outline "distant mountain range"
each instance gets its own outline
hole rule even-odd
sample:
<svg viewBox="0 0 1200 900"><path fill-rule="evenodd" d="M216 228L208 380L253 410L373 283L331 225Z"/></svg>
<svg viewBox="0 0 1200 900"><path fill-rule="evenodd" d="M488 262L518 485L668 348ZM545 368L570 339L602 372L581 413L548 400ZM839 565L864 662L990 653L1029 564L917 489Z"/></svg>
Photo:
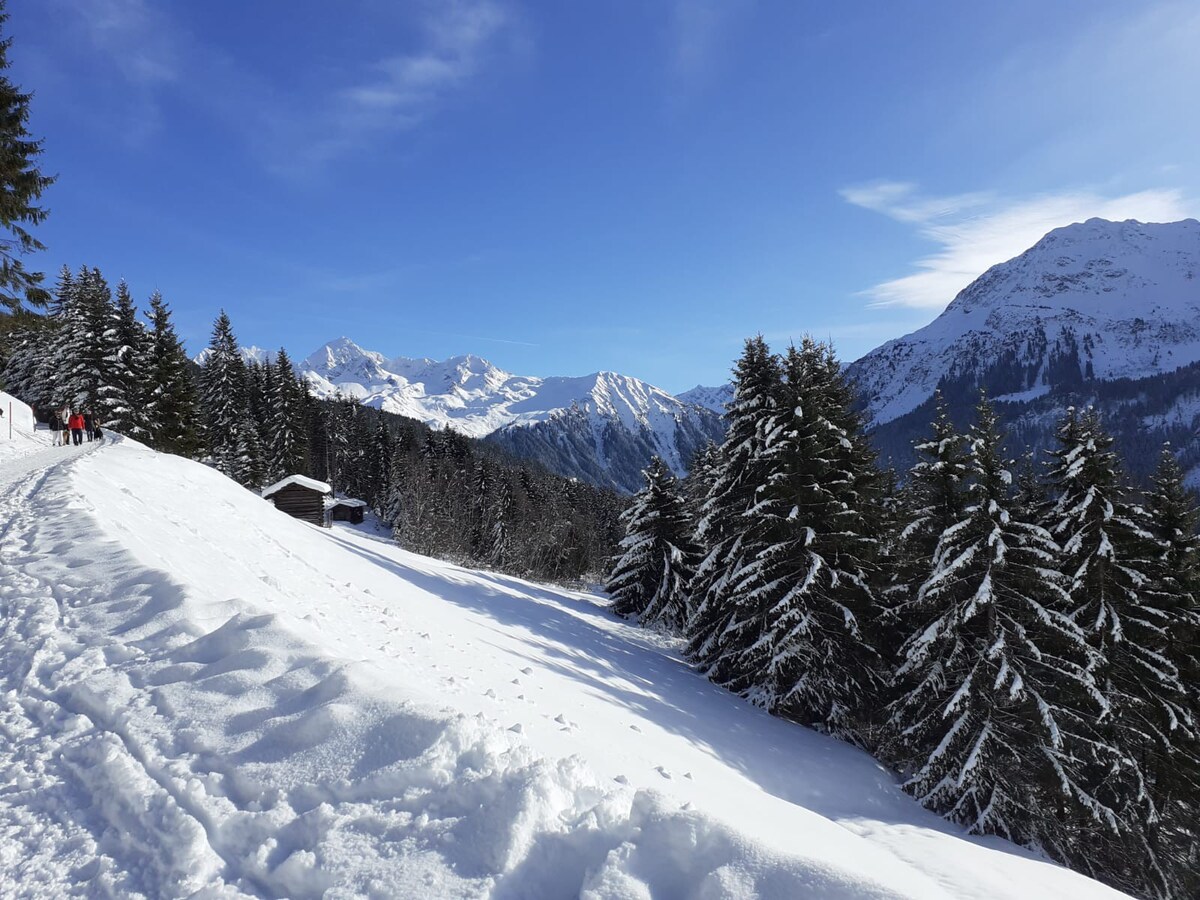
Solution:
<svg viewBox="0 0 1200 900"><path fill-rule="evenodd" d="M1054 230L1018 257L992 267L962 291L930 325L873 350L847 368L861 390L864 412L881 459L902 473L912 464L912 442L926 433L933 415L933 393L940 389L959 424L967 424L981 387L992 397L1011 435L1009 452L1051 447L1056 423L1068 405L1099 407L1135 477L1151 472L1163 441L1170 440L1193 483L1200 487L1200 221L1153 224L1093 219ZM513 375L474 355L444 360L389 358L340 337L311 354L299 367L318 397L340 396L499 443L520 456L538 460L554 472L629 492L641 486L640 471L655 453L682 475L696 449L723 436L722 414L732 395L731 385L698 386L674 397L640 380L610 372L547 378ZM241 351L248 360L270 359L270 352L251 347Z"/></svg>
<svg viewBox="0 0 1200 900"><path fill-rule="evenodd" d="M377 408L418 419L435 428L450 428L470 436L492 440L524 458L534 458L556 472L631 493L642 485L641 472L653 454L661 456L677 473L684 474L693 454L709 440L720 440L724 431L719 415L704 407L688 403L638 379L610 372L600 372L585 376L540 378L507 373L479 356L460 356L441 361L384 356L343 337L325 344L299 365L314 394L321 398L348 397Z"/></svg>

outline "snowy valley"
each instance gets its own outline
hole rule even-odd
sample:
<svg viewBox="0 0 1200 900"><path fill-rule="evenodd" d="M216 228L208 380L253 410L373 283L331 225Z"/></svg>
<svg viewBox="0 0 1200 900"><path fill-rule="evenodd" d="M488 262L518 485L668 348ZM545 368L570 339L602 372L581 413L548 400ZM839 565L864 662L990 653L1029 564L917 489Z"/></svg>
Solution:
<svg viewBox="0 0 1200 900"><path fill-rule="evenodd" d="M20 427L0 458L0 502L6 524L1 551L0 779L0 895L60 896L84 888L90 896L319 896L1020 898L1120 896L1115 892L994 838L969 838L904 795L886 770L858 750L764 714L704 680L683 661L675 643L611 617L600 598L454 566L404 552L368 528L323 530L297 522L206 466L119 439L77 449L47 447L45 434Z"/></svg>

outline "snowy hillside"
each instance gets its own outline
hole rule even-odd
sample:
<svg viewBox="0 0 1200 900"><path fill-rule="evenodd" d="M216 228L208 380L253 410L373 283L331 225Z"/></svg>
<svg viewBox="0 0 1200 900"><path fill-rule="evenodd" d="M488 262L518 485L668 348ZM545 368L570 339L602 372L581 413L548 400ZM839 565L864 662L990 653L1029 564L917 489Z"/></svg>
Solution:
<svg viewBox="0 0 1200 900"><path fill-rule="evenodd" d="M321 530L289 518L209 468L120 440L76 448L47 448L25 433L0 465L0 777L0 895L144 897L645 897L1102 898L1117 893L996 840L968 839L903 795L886 772L862 752L763 714L706 682L681 661L676 648L609 616L594 598L409 555L366 530Z"/></svg>
<svg viewBox="0 0 1200 900"><path fill-rule="evenodd" d="M913 410L929 398L942 380L1000 381L1004 386L1002 399L1030 399L1067 380L1138 378L1167 372L1200 360L1200 222L1189 220L1166 224L1093 220L1053 230L1029 250L1014 259L993 267L961 292L933 323L909 335L886 343L855 362L850 370L863 391L873 423L885 423Z"/></svg>
<svg viewBox="0 0 1200 900"><path fill-rule="evenodd" d="M437 428L450 428L473 437L493 436L515 452L537 459L561 474L629 490L640 487L639 473L653 453L659 455L678 473L684 473L692 455L708 438L719 439L723 431L719 419L709 410L684 402L638 379L605 371L581 377L532 377L509 374L477 356L456 356L441 362L428 359L387 358L341 337L311 354L300 367L317 397L345 396L383 410L415 418ZM520 428L531 432L506 438L504 433Z"/></svg>

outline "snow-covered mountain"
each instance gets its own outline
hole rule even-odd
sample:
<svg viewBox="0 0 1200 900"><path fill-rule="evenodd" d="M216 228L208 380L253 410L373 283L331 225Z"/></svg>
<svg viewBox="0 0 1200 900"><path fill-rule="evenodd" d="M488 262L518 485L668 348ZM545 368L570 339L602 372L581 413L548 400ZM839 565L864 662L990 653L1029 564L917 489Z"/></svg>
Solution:
<svg viewBox="0 0 1200 900"><path fill-rule="evenodd" d="M600 372L585 376L540 378L507 373L479 356L457 356L443 361L392 357L362 348L344 336L325 345L306 358L300 366L314 394L324 398L343 396L391 412L415 418L437 428L450 428L476 438L488 437L524 457L533 457L561 474L631 491L641 486L640 472L653 453L660 456L678 473L683 474L693 453L710 438L719 440L724 430L718 415L701 406L684 402L641 380L611 372Z"/></svg>
<svg viewBox="0 0 1200 900"><path fill-rule="evenodd" d="M717 386L708 386L698 385L689 390L676 395L677 399L684 403L700 406L722 415L725 413L727 405L733 397L733 388L731 382Z"/></svg>
<svg viewBox="0 0 1200 900"><path fill-rule="evenodd" d="M911 437L926 428L933 391L940 388L953 407L973 403L980 386L1005 405L1004 416L1036 446L1066 404L1096 403L1128 452L1138 431L1157 428L1187 455L1196 440L1196 414L1200 403L1200 345L1200 222L1191 219L1163 225L1093 219L1051 231L1029 250L990 269L961 292L929 326L873 350L850 367L884 451L901 455ZM1141 382L1154 382L1153 391L1127 388ZM1134 470L1142 469L1141 460L1130 460Z"/></svg>

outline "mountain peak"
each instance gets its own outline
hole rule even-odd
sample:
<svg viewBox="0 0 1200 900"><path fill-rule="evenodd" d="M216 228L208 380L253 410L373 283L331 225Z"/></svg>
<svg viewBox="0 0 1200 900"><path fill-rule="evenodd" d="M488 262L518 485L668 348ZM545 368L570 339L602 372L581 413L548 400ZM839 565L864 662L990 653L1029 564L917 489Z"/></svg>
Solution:
<svg viewBox="0 0 1200 900"><path fill-rule="evenodd" d="M1056 377L1112 379L1169 371L1200 360L1200 223L1193 218L1171 223L1115 222L1096 218L1052 230L1023 254L991 268L963 290L939 317L922 329L877 348L853 365L852 372L865 396L873 423L888 422L911 411L930 397L942 379L980 378L1000 365L1025 373L1017 392L1046 391Z"/></svg>

